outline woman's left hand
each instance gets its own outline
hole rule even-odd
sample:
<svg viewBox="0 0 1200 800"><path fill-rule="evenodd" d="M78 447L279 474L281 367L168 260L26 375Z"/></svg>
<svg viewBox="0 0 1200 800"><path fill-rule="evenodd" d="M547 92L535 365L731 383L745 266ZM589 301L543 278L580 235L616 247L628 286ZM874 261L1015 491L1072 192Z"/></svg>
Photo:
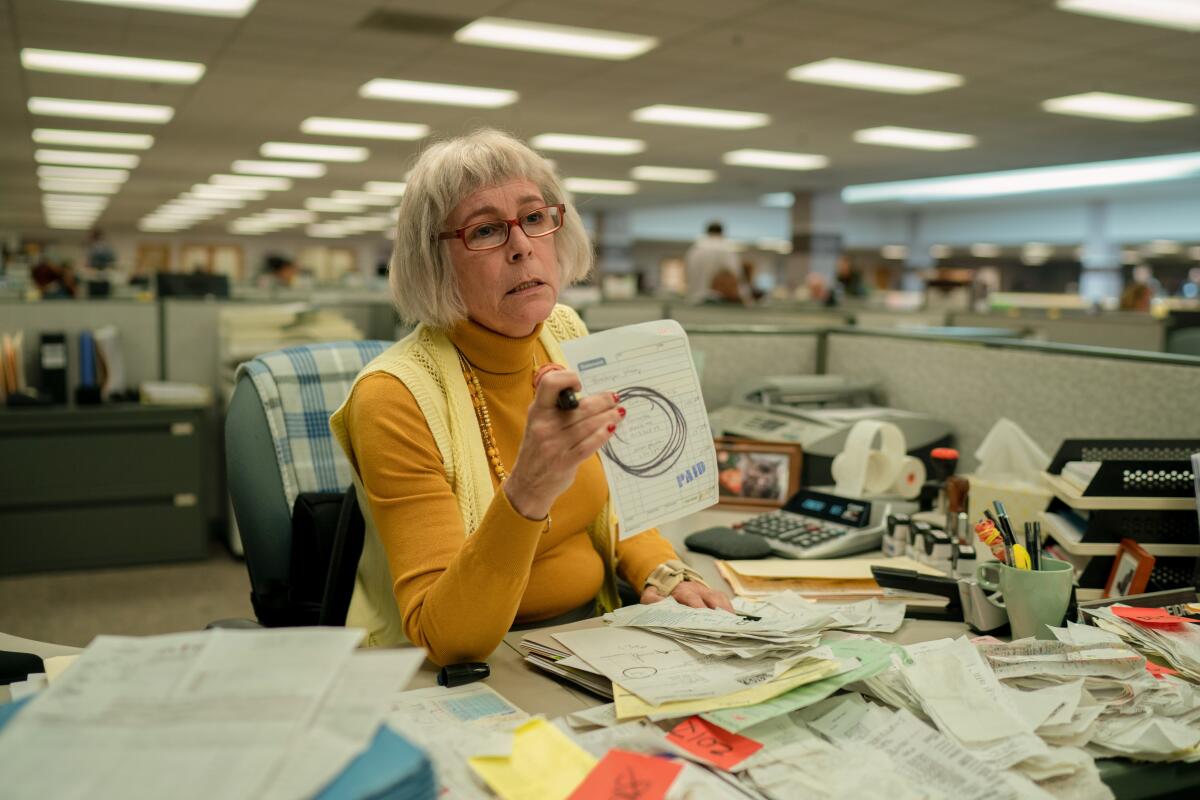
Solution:
<svg viewBox="0 0 1200 800"><path fill-rule="evenodd" d="M672 591L671 596L680 604L696 608L720 609L733 613L732 605L729 597L724 593L693 581L683 581ZM667 599L651 586L647 586L641 595L640 603L647 604L661 601Z"/></svg>

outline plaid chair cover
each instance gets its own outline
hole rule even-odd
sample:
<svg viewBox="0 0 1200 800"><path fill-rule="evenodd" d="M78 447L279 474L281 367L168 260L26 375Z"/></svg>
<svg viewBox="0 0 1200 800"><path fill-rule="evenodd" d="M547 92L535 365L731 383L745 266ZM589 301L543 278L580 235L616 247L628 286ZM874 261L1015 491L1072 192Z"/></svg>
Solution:
<svg viewBox="0 0 1200 800"><path fill-rule="evenodd" d="M253 382L263 403L275 450L288 508L292 508L299 493L306 492L343 492L352 482L351 468L330 430L328 419L346 398L359 370L393 343L379 340L361 340L293 346L261 355L238 366L237 377L247 374Z"/></svg>

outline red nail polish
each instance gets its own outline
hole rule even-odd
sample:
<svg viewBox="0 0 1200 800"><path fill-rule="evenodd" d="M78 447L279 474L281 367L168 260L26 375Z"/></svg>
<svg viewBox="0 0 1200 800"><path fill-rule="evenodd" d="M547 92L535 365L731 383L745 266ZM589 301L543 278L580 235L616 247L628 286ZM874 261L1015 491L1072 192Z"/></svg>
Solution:
<svg viewBox="0 0 1200 800"><path fill-rule="evenodd" d="M625 408L623 407L618 407L617 411L621 417L625 417L627 412Z"/></svg>
<svg viewBox="0 0 1200 800"><path fill-rule="evenodd" d="M616 393L612 393L612 398L614 402L614 403L619 402L619 395Z"/></svg>
<svg viewBox="0 0 1200 800"><path fill-rule="evenodd" d="M608 432L611 433L615 432L616 428L616 424L609 424L607 427Z"/></svg>

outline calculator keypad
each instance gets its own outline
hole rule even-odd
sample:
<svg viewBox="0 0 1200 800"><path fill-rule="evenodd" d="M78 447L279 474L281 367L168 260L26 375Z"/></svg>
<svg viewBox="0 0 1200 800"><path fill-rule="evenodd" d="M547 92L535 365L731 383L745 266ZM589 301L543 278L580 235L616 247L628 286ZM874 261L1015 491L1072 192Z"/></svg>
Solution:
<svg viewBox="0 0 1200 800"><path fill-rule="evenodd" d="M742 531L783 542L802 549L812 548L834 539L844 536L849 532L847 528L785 511L775 511L758 516L746 521L742 527Z"/></svg>

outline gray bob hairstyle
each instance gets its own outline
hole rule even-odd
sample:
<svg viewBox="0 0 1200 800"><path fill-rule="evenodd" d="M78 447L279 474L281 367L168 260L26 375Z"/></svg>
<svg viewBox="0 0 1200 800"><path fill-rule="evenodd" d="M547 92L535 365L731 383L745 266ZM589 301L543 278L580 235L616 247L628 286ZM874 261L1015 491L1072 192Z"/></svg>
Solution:
<svg viewBox="0 0 1200 800"><path fill-rule="evenodd" d="M451 211L466 197L480 189L523 178L537 186L547 204L567 203L562 229L553 235L562 287L586 277L594 263L592 246L578 214L548 162L515 137L496 129L482 128L467 135L433 144L421 153L409 176L406 191L399 206L395 242L389 269L389 281L393 303L403 320L446 330L468 316L449 256L448 243L436 238L444 230Z"/></svg>

